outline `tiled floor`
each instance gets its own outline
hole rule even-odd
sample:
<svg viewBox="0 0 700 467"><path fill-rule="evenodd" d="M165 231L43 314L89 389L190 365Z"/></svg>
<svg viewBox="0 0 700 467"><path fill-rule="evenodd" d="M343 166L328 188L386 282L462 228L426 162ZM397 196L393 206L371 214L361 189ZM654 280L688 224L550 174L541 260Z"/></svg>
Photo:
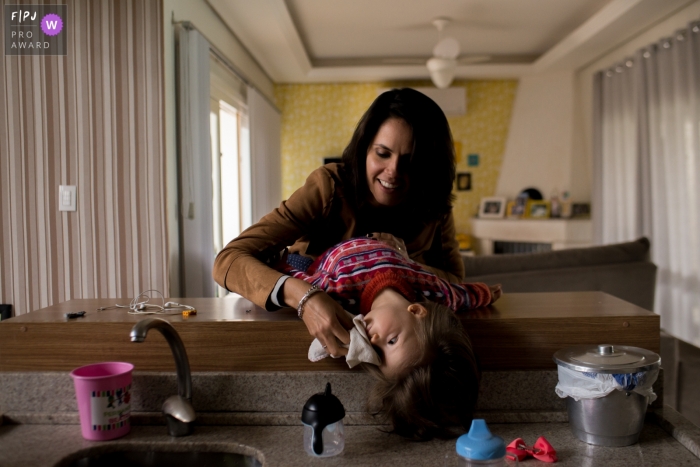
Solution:
<svg viewBox="0 0 700 467"><path fill-rule="evenodd" d="M674 408L695 424L700 427L700 348L694 346L678 339L662 331L660 351L664 373L664 403Z"/></svg>

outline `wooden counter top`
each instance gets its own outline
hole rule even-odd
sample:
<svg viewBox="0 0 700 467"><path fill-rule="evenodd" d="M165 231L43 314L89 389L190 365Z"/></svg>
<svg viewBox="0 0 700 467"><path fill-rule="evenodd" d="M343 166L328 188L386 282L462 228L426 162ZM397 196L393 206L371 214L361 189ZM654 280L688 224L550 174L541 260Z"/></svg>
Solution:
<svg viewBox="0 0 700 467"><path fill-rule="evenodd" d="M493 306L476 310L461 316L484 370L555 369L552 356L556 350L573 345L608 343L641 347L655 352L659 351L660 318L656 314L602 292L561 292L557 293L506 294ZM174 371L175 365L169 348L159 331L151 331L144 343L131 343L129 334L133 324L148 315L131 315L123 308L98 311L97 308L129 303L123 299L79 299L65 302L0 322L0 371L63 371L99 361L129 361L140 371ZM186 347L192 371L324 371L349 369L343 359L326 359L312 364L308 359L307 352L312 339L292 308L269 313L241 297L217 299L166 299L195 307L198 314L185 319L180 313L157 315L171 322L180 335ZM64 313L86 310L86 317L66 320Z"/></svg>

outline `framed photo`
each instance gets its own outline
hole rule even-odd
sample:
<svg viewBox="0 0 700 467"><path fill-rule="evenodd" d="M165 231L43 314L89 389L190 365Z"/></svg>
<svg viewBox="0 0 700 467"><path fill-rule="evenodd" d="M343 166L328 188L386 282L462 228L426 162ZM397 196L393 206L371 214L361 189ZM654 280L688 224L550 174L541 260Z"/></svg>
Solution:
<svg viewBox="0 0 700 467"><path fill-rule="evenodd" d="M341 163L342 161L342 157L330 156L332 157L324 157L323 160L323 165L325 165L331 163Z"/></svg>
<svg viewBox="0 0 700 467"><path fill-rule="evenodd" d="M456 186L458 191L471 191L471 173L457 173Z"/></svg>
<svg viewBox="0 0 700 467"><path fill-rule="evenodd" d="M542 219L549 218L551 210L551 205L549 201L541 200L529 200L526 207L526 217L538 219Z"/></svg>
<svg viewBox="0 0 700 467"><path fill-rule="evenodd" d="M522 216L522 210L518 210L518 205L517 205L515 200L512 200L507 202L506 207L506 211L505 216L508 218L518 218Z"/></svg>
<svg viewBox="0 0 700 467"><path fill-rule="evenodd" d="M574 218L590 217L590 203L572 203L571 213L571 217Z"/></svg>
<svg viewBox="0 0 700 467"><path fill-rule="evenodd" d="M502 197L486 197L481 200L479 212L479 218L503 218L505 213L506 207L506 198Z"/></svg>
<svg viewBox="0 0 700 467"><path fill-rule="evenodd" d="M526 207L528 199L527 195L523 195L521 194L515 199L513 207L510 213L510 217L516 217L514 218L524 217L526 213Z"/></svg>

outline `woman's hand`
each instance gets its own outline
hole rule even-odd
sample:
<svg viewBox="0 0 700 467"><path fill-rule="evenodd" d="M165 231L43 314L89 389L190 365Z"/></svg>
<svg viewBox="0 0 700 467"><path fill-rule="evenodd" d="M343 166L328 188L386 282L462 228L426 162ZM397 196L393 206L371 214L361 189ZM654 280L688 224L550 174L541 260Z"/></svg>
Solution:
<svg viewBox="0 0 700 467"><path fill-rule="evenodd" d="M410 259L407 250L406 246L403 240L391 234L387 233L373 233L368 235L368 237L378 240L388 245L392 248L399 252L405 259Z"/></svg>
<svg viewBox="0 0 700 467"><path fill-rule="evenodd" d="M502 289L501 284L495 284L497 285L492 285L488 286L490 290L491 294L491 300L490 304L494 303L497 300L502 296Z"/></svg>
<svg viewBox="0 0 700 467"><path fill-rule="evenodd" d="M324 292L320 292L311 296L305 304L303 310L303 320L310 334L318 339L331 356L337 357L347 355L348 349L340 345L342 344L349 344L351 339L347 329L352 328L352 322L347 316L345 311L340 305Z"/></svg>
<svg viewBox="0 0 700 467"><path fill-rule="evenodd" d="M349 330L353 325L352 321L340 305L324 292L318 292L310 296L304 305L302 318L310 334L319 340L329 353L334 356L347 355L347 349L340 344L350 344ZM284 300L286 304L295 307L311 286L300 279L291 278L286 280L283 287Z"/></svg>

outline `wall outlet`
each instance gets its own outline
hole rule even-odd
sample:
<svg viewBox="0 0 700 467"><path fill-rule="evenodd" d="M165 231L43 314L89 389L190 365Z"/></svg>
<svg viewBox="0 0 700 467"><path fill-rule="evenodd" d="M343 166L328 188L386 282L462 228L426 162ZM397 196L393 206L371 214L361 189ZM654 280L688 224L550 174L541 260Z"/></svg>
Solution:
<svg viewBox="0 0 700 467"><path fill-rule="evenodd" d="M76 211L76 207L77 205L76 201L77 191L76 186L59 185L59 211Z"/></svg>

